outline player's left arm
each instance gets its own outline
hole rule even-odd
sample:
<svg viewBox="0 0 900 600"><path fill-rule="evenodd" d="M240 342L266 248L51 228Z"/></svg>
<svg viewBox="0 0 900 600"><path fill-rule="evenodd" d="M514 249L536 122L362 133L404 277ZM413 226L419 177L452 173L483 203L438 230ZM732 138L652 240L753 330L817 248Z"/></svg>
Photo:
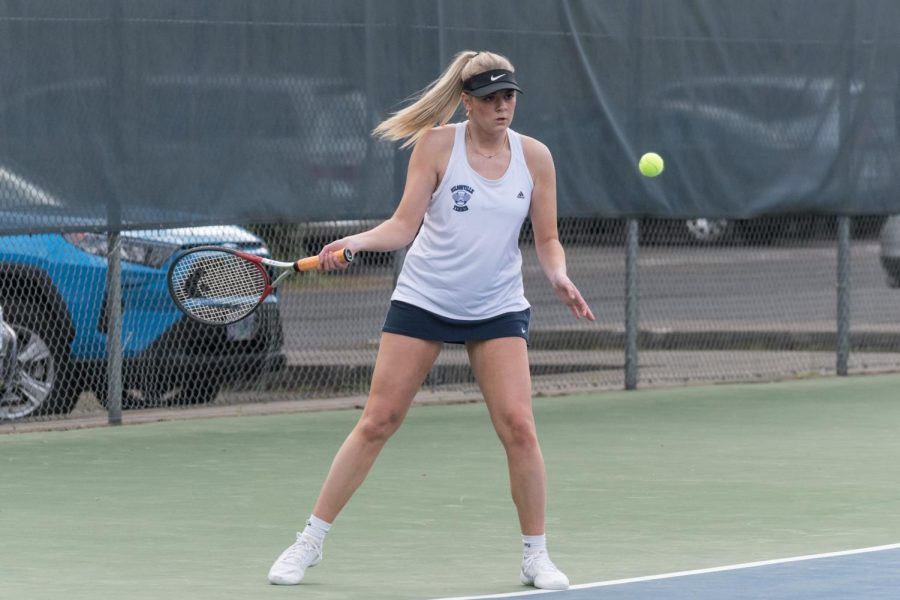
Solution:
<svg viewBox="0 0 900 600"><path fill-rule="evenodd" d="M575 285L568 276L567 272L565 252L558 238L557 219L556 175L554 163L549 149L543 143L522 135L523 149L526 162L534 184L531 201L530 216L533 228L536 253L544 272L560 300L572 311L576 318L585 317L593 322L595 318L590 308Z"/></svg>

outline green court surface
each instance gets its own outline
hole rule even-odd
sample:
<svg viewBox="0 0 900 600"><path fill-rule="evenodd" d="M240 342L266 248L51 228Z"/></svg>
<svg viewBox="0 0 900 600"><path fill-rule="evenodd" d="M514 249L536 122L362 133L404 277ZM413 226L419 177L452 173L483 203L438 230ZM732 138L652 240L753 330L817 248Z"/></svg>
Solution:
<svg viewBox="0 0 900 600"><path fill-rule="evenodd" d="M428 598L523 591L518 582L520 538L506 479L505 461L482 404L415 407L326 541L325 559L298 588L268 586L266 571L306 518L336 449L359 415L358 410L181 421L98 429L0 435L0 598L13 600L50 599L267 599ZM535 399L535 409L549 476L548 536L552 557L576 584L894 543L900 541L900 434L900 376L892 375L662 389Z"/></svg>

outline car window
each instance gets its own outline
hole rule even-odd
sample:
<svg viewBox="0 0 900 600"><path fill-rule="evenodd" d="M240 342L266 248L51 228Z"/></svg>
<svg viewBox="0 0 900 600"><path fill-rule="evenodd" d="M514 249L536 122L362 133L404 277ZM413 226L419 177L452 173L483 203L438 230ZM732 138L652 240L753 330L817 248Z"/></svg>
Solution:
<svg viewBox="0 0 900 600"><path fill-rule="evenodd" d="M4 166L0 165L0 207L7 208L11 207L48 208L60 208L65 206L65 202L57 195L28 178L22 176L16 171Z"/></svg>
<svg viewBox="0 0 900 600"><path fill-rule="evenodd" d="M718 132L724 132L761 147L782 148L805 148L811 146L834 146L838 142L840 98L832 80L796 77L776 78L761 77L757 78L719 79L685 82L673 87L661 94L660 109L682 116L674 126L681 129L684 136L693 131L703 136Z"/></svg>
<svg viewBox="0 0 900 600"><path fill-rule="evenodd" d="M313 113L310 131L308 149L308 158L314 162L345 164L357 164L365 160L368 145L370 141L366 99L363 93L347 88L337 87L332 89L324 88L318 99L318 109Z"/></svg>
<svg viewBox="0 0 900 600"><path fill-rule="evenodd" d="M87 130L95 134L105 131L104 123L108 123L108 104L107 91L102 82L90 80L82 82L69 82L26 90L18 94L0 109L6 133L10 136L38 141L45 140L69 141L82 138Z"/></svg>
<svg viewBox="0 0 900 600"><path fill-rule="evenodd" d="M294 138L299 137L298 116L290 95L285 89L259 90L240 87L204 88L195 88L185 85L172 86L157 86L149 88L146 100L145 131L162 140L174 142L240 137L268 139Z"/></svg>

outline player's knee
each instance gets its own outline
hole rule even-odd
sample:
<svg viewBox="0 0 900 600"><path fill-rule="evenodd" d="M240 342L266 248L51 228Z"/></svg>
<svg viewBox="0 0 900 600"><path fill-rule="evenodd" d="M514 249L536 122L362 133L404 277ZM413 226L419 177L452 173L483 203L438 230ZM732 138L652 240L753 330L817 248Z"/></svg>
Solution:
<svg viewBox="0 0 900 600"><path fill-rule="evenodd" d="M502 426L498 428L498 432L504 445L508 448L530 450L538 446L538 440L534 421L530 416L524 415L507 415L502 421Z"/></svg>
<svg viewBox="0 0 900 600"><path fill-rule="evenodd" d="M389 411L384 413L377 413L366 415L361 419L357 427L358 431L365 441L372 443L378 443L386 441L399 427L403 419L403 414L393 411Z"/></svg>

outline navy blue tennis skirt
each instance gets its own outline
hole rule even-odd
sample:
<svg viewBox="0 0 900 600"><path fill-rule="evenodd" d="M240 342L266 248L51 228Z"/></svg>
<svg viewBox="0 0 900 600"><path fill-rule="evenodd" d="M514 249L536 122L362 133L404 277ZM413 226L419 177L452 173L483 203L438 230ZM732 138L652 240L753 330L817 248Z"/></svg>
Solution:
<svg viewBox="0 0 900 600"><path fill-rule="evenodd" d="M502 314L488 319L478 320L462 320L446 318L402 301L392 301L382 329L385 332L403 335L420 339L462 344L466 342L507 337L521 337L528 341L530 318L530 309Z"/></svg>

